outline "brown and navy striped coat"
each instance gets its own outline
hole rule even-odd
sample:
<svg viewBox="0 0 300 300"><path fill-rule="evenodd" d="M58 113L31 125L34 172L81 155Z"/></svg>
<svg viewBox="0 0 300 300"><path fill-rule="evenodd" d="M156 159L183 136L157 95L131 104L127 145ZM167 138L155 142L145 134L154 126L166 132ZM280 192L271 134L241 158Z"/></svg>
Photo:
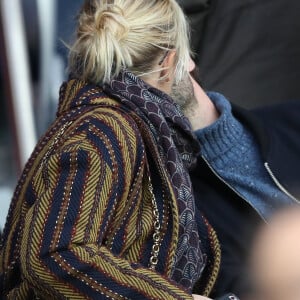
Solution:
<svg viewBox="0 0 300 300"><path fill-rule="evenodd" d="M72 81L62 89L57 119L47 133L40 141L27 165L16 189L9 213L0 250L0 292L8 299L86 299L192 299L191 295L170 279L172 260L178 241L178 211L175 198L170 187L169 205L164 205L162 211L165 226L162 230L164 237L160 252L160 264L157 272L150 269L149 264L153 242L153 211L149 189L148 163L144 142L137 122L132 115L121 108L117 101L107 98L100 89L90 88L81 82ZM167 177L162 169L162 174L157 174L167 183Z"/></svg>

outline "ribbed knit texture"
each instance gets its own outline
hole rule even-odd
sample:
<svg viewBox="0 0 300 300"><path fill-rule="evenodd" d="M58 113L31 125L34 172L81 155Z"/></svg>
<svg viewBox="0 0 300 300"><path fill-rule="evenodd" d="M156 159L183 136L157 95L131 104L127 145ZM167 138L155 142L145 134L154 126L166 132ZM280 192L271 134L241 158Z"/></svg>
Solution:
<svg viewBox="0 0 300 300"><path fill-rule="evenodd" d="M220 113L219 119L209 127L196 131L196 134L201 145L201 154L217 174L228 184L232 187L265 219L269 217L275 209L287 204L292 204L292 200L287 196L277 187L264 167L264 163L257 144L250 131L244 126L232 115L230 103L223 95L211 92L207 94L213 102Z"/></svg>

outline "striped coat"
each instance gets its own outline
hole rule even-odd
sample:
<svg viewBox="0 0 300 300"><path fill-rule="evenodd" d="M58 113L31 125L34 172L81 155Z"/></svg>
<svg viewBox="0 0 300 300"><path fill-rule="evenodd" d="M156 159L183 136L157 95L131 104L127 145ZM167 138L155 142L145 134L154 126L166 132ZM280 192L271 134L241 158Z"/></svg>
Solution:
<svg viewBox="0 0 300 300"><path fill-rule="evenodd" d="M100 89L90 88L80 81L71 82L62 89L57 119L46 134L40 141L26 166L16 189L9 213L0 252L0 291L10 299L86 299L193 299L190 294L169 278L172 266L172 259L178 243L178 211L175 198L170 187L169 205L161 204L159 207L165 226L162 230L164 237L159 256L159 263L155 272L149 268L149 261L153 244L153 209L149 187L149 168L144 141L137 121L113 99L108 99ZM157 182L164 181L168 185L167 177L162 169Z"/></svg>

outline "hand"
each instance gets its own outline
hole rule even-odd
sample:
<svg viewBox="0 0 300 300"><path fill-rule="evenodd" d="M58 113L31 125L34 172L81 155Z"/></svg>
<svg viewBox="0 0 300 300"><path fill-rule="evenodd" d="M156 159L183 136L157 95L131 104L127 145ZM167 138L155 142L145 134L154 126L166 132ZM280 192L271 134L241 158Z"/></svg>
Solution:
<svg viewBox="0 0 300 300"><path fill-rule="evenodd" d="M202 296L193 294L193 299L196 300L212 300L212 299Z"/></svg>
<svg viewBox="0 0 300 300"><path fill-rule="evenodd" d="M219 113L213 103L204 91L197 82L196 82L192 76L190 76L191 81L194 89L194 95L196 100L196 104L193 107L193 111L187 116L192 124L193 130L196 130L204 128L214 123L219 117Z"/></svg>

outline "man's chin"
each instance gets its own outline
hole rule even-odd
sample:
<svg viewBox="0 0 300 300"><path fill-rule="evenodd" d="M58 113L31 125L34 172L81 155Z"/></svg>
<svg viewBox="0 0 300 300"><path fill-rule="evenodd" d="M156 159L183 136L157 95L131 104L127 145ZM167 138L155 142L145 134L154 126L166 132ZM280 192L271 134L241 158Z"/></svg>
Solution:
<svg viewBox="0 0 300 300"><path fill-rule="evenodd" d="M170 95L174 101L174 102L178 104L182 112L188 117L189 113L193 110L193 107L196 102L192 81L191 80L189 74L188 74L178 83L173 85Z"/></svg>

